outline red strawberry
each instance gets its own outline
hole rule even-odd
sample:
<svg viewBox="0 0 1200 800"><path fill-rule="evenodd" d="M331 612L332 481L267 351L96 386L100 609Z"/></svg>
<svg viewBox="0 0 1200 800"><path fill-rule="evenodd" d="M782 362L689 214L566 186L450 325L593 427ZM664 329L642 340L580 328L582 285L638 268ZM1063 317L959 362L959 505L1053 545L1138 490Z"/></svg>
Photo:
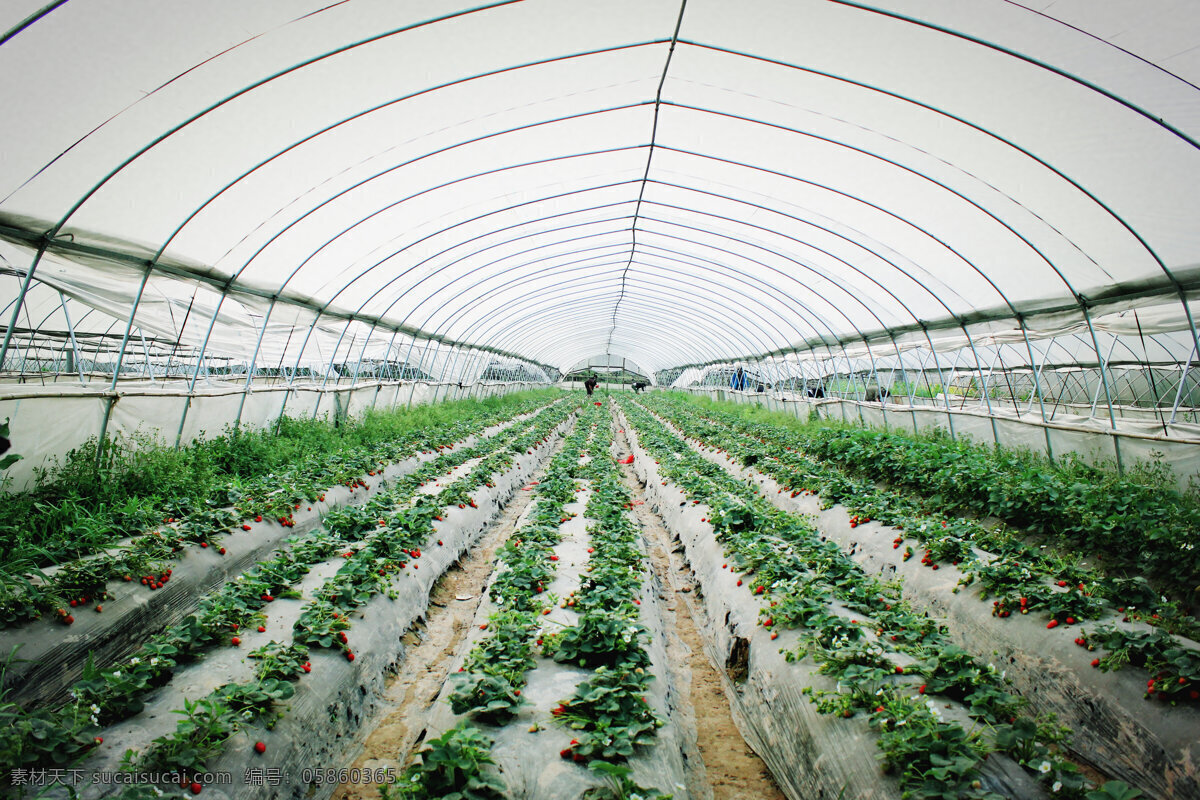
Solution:
<svg viewBox="0 0 1200 800"><path fill-rule="evenodd" d="M239 637L235 636L233 637L232 637L230 641L233 646L239 646L241 641Z"/></svg>
<svg viewBox="0 0 1200 800"><path fill-rule="evenodd" d="M1101 661L1097 658L1091 661L1091 666L1094 667L1098 667Z"/></svg>
<svg viewBox="0 0 1200 800"><path fill-rule="evenodd" d="M266 630L265 626L261 625L256 629L261 633L266 631Z"/></svg>
<svg viewBox="0 0 1200 800"><path fill-rule="evenodd" d="M261 754L266 751L266 746L264 742L259 741L255 743L254 748L257 753Z"/></svg>
<svg viewBox="0 0 1200 800"><path fill-rule="evenodd" d="M201 793L202 789L202 785L198 782L194 782L190 784L190 790L193 794L197 794Z"/></svg>
<svg viewBox="0 0 1200 800"><path fill-rule="evenodd" d="M1066 587L1068 583L1064 580L1059 580L1056 584L1060 587Z"/></svg>
<svg viewBox="0 0 1200 800"><path fill-rule="evenodd" d="M200 545L202 548L206 548L209 546L208 543L209 542L201 542Z"/></svg>
<svg viewBox="0 0 1200 800"><path fill-rule="evenodd" d="M242 528L244 529L242 530L248 531L252 530L252 527L248 524L243 524Z"/></svg>
<svg viewBox="0 0 1200 800"><path fill-rule="evenodd" d="M355 660L355 654L352 652L347 651L346 656L347 660L351 662Z"/></svg>
<svg viewBox="0 0 1200 800"><path fill-rule="evenodd" d="M1046 627L1050 629L1057 627L1059 623L1057 620L1052 619L1048 623Z"/></svg>

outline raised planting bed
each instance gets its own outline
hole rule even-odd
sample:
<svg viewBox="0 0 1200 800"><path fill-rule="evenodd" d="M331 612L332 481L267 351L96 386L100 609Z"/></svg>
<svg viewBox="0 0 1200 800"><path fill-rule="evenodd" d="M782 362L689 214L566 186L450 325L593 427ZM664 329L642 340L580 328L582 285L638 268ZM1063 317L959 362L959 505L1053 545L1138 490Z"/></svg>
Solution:
<svg viewBox="0 0 1200 800"><path fill-rule="evenodd" d="M94 442L75 452L34 491L0 497L0 554L6 568L0 572L0 628L59 611L63 620L68 616L68 602L103 603L105 584L126 574L138 576L160 575L191 546L219 544L219 539L244 521L259 516L289 524L297 506L311 505L330 485L354 486L377 469L425 450L439 449L490 424L546 404L552 398L542 395L370 413L363 418L336 426L323 421L282 419L275 432L234 431L175 450L148 439L107 443L104 459L99 458Z"/></svg>
<svg viewBox="0 0 1200 800"><path fill-rule="evenodd" d="M1023 724L1011 725L1013 703L997 673L979 666L967 687L944 681L938 626L905 606L895 590L864 576L823 543L803 520L773 509L750 489L699 457L646 413L632 408L625 427L634 457L633 465L669 530L678 537L694 574L703 614L697 620L715 662L725 667L728 695L745 738L768 765L781 789L790 797L1039 797L1050 792L1052 782L1083 784L1073 767L1043 741L1033 748L1036 724L1028 737L1038 760L1025 770L992 739L1023 733Z"/></svg>
<svg viewBox="0 0 1200 800"><path fill-rule="evenodd" d="M488 597L477 610L470 651L443 690L425 732L426 742L418 761L395 782L403 797L434 798L465 790L468 797L591 798L657 797L660 790L679 797L685 781L678 727L672 720L674 693L666 670L665 629L657 606L660 588L644 571L638 532L624 512L633 507L606 452L611 437L608 413L590 409L583 421L604 420L580 459L581 441L569 441L536 489L538 497L498 555L500 566L489 584ZM462 762L464 748L470 748L479 767L474 773L447 774L446 761Z"/></svg>
<svg viewBox="0 0 1200 800"><path fill-rule="evenodd" d="M470 449L479 437L489 438L532 416L527 412L507 421L493 424L452 444L439 445L356 478L352 485L335 485L322 490L315 500L294 508L285 520L256 516L219 535L210 535L183 548L153 574L127 573L129 582L119 578L107 582L92 603L66 607L73 621L69 626L56 619L40 619L0 632L0 653L15 654L3 676L5 699L27 709L64 702L71 687L79 680L90 657L101 668L129 657L150 637L192 613L204 597L294 539L317 530L328 513L343 506L367 503L381 488L441 455ZM233 508L223 510L237 518Z"/></svg>
<svg viewBox="0 0 1200 800"><path fill-rule="evenodd" d="M1200 737L1200 706L1195 695L1200 682L1200 645L1127 618L1124 609L1083 597L1087 584L1063 585L1026 568L1024 594L1007 600L990 600L984 584L913 543L910 532L884 524L806 491L795 491L806 475L791 471L796 457L768 457L759 437L732 443L726 436L727 453L704 447L699 450L708 460L761 487L762 494L782 509L812 515L820 532L838 545L865 571L886 580L901 577L905 600L940 620L954 643L1001 666L1012 686L1037 714L1054 714L1072 733L1067 752L1102 775L1133 785L1150 797L1200 797L1200 753L1194 752ZM1088 613L1099 626L1085 629L1070 611L1072 598L1088 601ZM994 556L976 549L971 552L970 564L995 564ZM936 521L912 521L920 533L945 530ZM1047 609L1058 602L1066 608L1051 614ZM749 452L754 468L742 467ZM1150 670L1120 667L1144 666L1148 659ZM927 555L919 560L913 555L924 550ZM672 417L688 426L687 417ZM951 530L966 523L951 521Z"/></svg>
<svg viewBox="0 0 1200 800"><path fill-rule="evenodd" d="M291 701L291 711L308 708L309 717L285 714L278 725L296 725L271 758L308 768L339 748L337 719L327 711L335 700L353 711L368 701L369 688L382 686L381 666L392 664L401 652L400 635L423 613L432 582L467 548L502 503L545 456L570 419L565 405L518 424L507 436L480 440L475 447L441 455L359 506L347 506L326 515L324 529L302 538L288 551L225 585L215 598L202 600L200 613L171 628L126 663L102 670L76 686L76 699L58 713L65 719L82 711L105 742L83 761L81 782L120 768L126 746L137 750L130 767L195 773L205 768L219 772L220 754L230 752L239 730L273 724L282 701ZM239 656L267 644L279 630L291 630L291 637L278 639L273 658L246 660ZM119 785L72 786L86 797L114 794ZM332 669L333 682L311 679L330 659L355 670ZM279 792L278 786L245 787L238 784L236 796ZM315 714L327 720L330 735L314 742ZM361 634L369 651L352 651L347 633ZM175 709L188 712L177 727ZM203 652L209 655L204 662L191 661Z"/></svg>

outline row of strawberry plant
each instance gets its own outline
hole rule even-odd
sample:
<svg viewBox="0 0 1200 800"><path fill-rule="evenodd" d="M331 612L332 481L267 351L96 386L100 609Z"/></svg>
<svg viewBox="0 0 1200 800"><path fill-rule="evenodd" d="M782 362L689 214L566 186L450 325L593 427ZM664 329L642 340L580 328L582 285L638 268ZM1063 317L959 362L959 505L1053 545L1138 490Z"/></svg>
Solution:
<svg viewBox="0 0 1200 800"><path fill-rule="evenodd" d="M762 420L763 435L805 451L811 455L840 465L858 475L921 491L944 506L994 516L1066 548L1100 555L1109 566L1129 577L1147 576L1164 592L1191 608L1200 604L1200 552L1196 548L1195 534L1200 528L1200 505L1194 497L1180 496L1167 476L1145 467L1140 471L1145 480L1122 476L1107 468L1090 466L1068 455L1054 464L1036 454L952 440L943 435L917 436L851 426L797 425L793 418L746 413Z"/></svg>
<svg viewBox="0 0 1200 800"><path fill-rule="evenodd" d="M119 513L109 505L77 494L64 498L53 486L42 491L47 497L30 506L24 495L0 498L15 518L9 523L0 522L0 532L13 525L12 537L27 548L36 542L41 558L33 559L13 547L0 578L0 625L11 626L51 611L106 600L105 584L126 575L160 576L187 546L219 547L220 538L243 519L268 517L287 525L301 505L323 499L326 488L333 485L359 486L364 475L373 475L389 464L432 449L440 450L482 428L546 404L544 396L519 396L482 403L458 404L431 417L428 409L379 413L333 437L323 459L311 459L312 450L287 450L288 460L264 459L264 468L223 475L210 468L198 487L167 491L176 483L157 469L155 495L145 500L153 512ZM57 517L65 509L74 509L75 529L65 522L47 523L44 517ZM53 543L61 538L79 542L78 548L65 550ZM35 568L72 557L53 573ZM117 540L143 528L147 531L122 546ZM260 435L234 431L232 448L244 438ZM15 507L26 515L17 526ZM201 441L192 448L201 451L210 445Z"/></svg>
<svg viewBox="0 0 1200 800"><path fill-rule="evenodd" d="M585 423L592 410L589 406L537 484L534 505L523 524L497 553L497 564L501 567L488 592L497 609L484 624L490 633L469 652L462 667L453 677L449 702L455 714L470 714L483 723L498 725L507 722L526 703L521 695L528 671L534 667L533 642L539 630L538 619L544 608L545 588L555 574L554 546L561 541L559 526L568 519L564 508L578 490L574 477L582 448L592 432ZM498 800L506 795L507 787L503 779L491 769L493 738L466 719L425 744L419 758L390 784L379 787L383 797L422 800L458 796L481 800Z"/></svg>
<svg viewBox="0 0 1200 800"><path fill-rule="evenodd" d="M585 514L590 521L591 553L585 576L573 598L578 619L574 625L544 637L544 652L556 660L594 669L594 673L552 711L557 721L577 734L561 756L584 764L594 759L621 761L632 755L636 746L651 745L663 720L654 713L645 696L650 681L649 630L638 621L641 601L638 597L646 570L638 530L627 512L634 507L628 489L623 485L611 457L591 459L584 471L593 484ZM598 434L595 449L604 453L612 437L610 427Z"/></svg>
<svg viewBox="0 0 1200 800"><path fill-rule="evenodd" d="M652 743L659 724L644 695L650 680L647 631L638 622L641 570L636 531L623 512L633 506L619 484L607 450L611 443L610 414L589 408L582 421L595 431L601 418L605 422L585 452L596 455L581 465L578 450L570 442L562 455L561 472L553 465L539 486L538 505L527 523L502 548L500 559L507 567L493 581L489 594L500 609L488 618L489 637L478 644L454 681L450 700L456 714L473 708L479 721L497 723L513 715L522 701L516 683L524 683L524 674L534 663L528 637L535 635L542 654L564 663L593 668L592 674L552 710L552 718L575 736L559 755L601 775L606 785L588 790L587 798L638 797L667 798L636 784L625 761L639 745ZM434 789L461 791L472 773L464 772L452 784L438 765L458 755L446 752L470 739L477 755L490 761L491 736L460 724L429 744L420 763L410 767L388 796L438 797ZM544 594L555 571L561 524L570 519L564 508L578 491L592 491L585 513L589 522L588 556L579 589L560 599ZM511 661L522 677L506 683L503 697L470 692ZM537 632L529 624L548 614L555 600L573 617L573 624L555 633ZM501 797L506 789L498 777L486 772L471 797ZM493 713L491 709L497 701L503 706Z"/></svg>
<svg viewBox="0 0 1200 800"><path fill-rule="evenodd" d="M532 649L539 630L538 617L550 611L543 601L545 589L555 575L557 558L553 549L562 539L559 526L569 519L564 507L572 501L577 490L575 478L581 451L593 430L585 423L595 415L590 408L550 463L536 490L535 504L526 521L497 552L497 564L501 567L489 590L489 596L498 609L486 622L490 634L472 649L459 672L452 677L451 707L456 714L470 713L486 722L501 723L514 716L524 703L520 693L526 682L526 673L535 666Z"/></svg>
<svg viewBox="0 0 1200 800"><path fill-rule="evenodd" d="M1073 624L1114 612L1126 622L1138 621L1194 636L1200 630L1192 617L1181 614L1178 605L1160 597L1142 581L1108 576L1034 547L1009 532L989 529L975 519L945 517L938 521L930 500L879 488L869 482L848 477L839 470L789 446L762 439L763 427L749 423L736 413L707 412L716 416L707 419L687 405L658 401L650 404L711 446L716 446L773 478L793 492L806 491L819 494L825 504L840 502L852 512L851 525L875 520L903 531L892 543L898 550L905 535L914 537L925 549L921 562L933 570L947 561L966 573L959 585L981 584L983 600L994 596L991 612L997 619L1037 611L1048 614L1047 628ZM1095 659L1092 665L1108 671L1130 665L1144 667L1152 676L1145 697L1171 702L1200 702L1200 654L1163 631L1135 631L1108 624L1092 635L1082 631L1074 642L1089 649L1106 648L1110 655ZM911 547L905 546L904 560L914 555ZM982 558L975 546L990 551Z"/></svg>
<svg viewBox="0 0 1200 800"><path fill-rule="evenodd" d="M392 593L391 582L411 564L416 571L421 549L436 534L432 523L441 519L440 510L470 502L470 491L490 482L511 466L514 454L532 452L532 448L546 441L552 429L563 422L570 410L563 406L540 415L504 447L482 457L468 473L449 483L435 495L422 495L408 503L419 487L443 473L439 470L423 476L424 482L411 475L401 480L405 485L371 501L379 505L392 500L392 515L367 535L359 524L352 528L362 536L357 549L344 552L346 560L335 575L313 591L314 599L305 605L293 627L293 650L307 654L309 646L341 649L351 662L356 657L350 645L351 613L379 593ZM270 725L282 714L272 706L293 691L277 682L270 684L271 692L264 696L263 678L258 677L246 683L228 683L198 701L185 701L184 718L174 732L156 740L138 757L127 754L126 765L139 770L172 769L187 775L201 769L206 761L220 754L230 736L239 729L264 717ZM260 710L254 715L239 707L238 699L248 694L261 698ZM295 676L311 671L311 663L304 662ZM240 643L235 635L230 642L235 646ZM400 492L409 498L401 501Z"/></svg>
<svg viewBox="0 0 1200 800"><path fill-rule="evenodd" d="M83 677L71 692L72 700L59 709L40 708L27 711L9 703L0 708L5 733L0 753L4 765L60 765L74 760L95 744L100 728L140 712L144 694L168 682L177 666L199 658L205 650L220 644L239 644L238 629L262 623L264 607L278 596L296 596L292 589L312 567L338 553L361 542L387 508L412 497L421 485L470 460L487 454L501 445L499 439L489 439L471 447L449 451L400 479L394 488L360 506L336 510L327 517L327 530L313 532L267 561L260 562L201 602L197 612L153 637L125 663L103 670L88 664ZM529 446L560 420L565 409L556 414L536 417L528 432L511 445ZM393 519L393 529L406 535L428 528L429 519L421 519L419 528L407 516ZM170 571L158 577L170 581ZM433 518L433 510L420 516ZM370 527L360 524L370 518Z"/></svg>
<svg viewBox="0 0 1200 800"><path fill-rule="evenodd" d="M770 630L785 627L803 629L799 647L788 654L792 660L810 656L840 687L835 693L807 690L820 711L850 717L864 713L879 732L885 766L896 773L906 797L989 797L982 787L981 760L994 749L1006 752L1025 767L1031 777L1068 796L1078 795L1084 784L1076 767L1061 755L1058 745L1066 734L1048 719L1036 720L1016 716L1024 701L1009 693L1002 678L992 666L978 664L968 653L950 643L939 626L902 600L899 585L884 583L868 575L832 542L825 541L807 520L773 507L752 485L738 481L697 453L644 409L627 405L628 417L638 431L640 444L657 459L663 474L682 488L695 503L705 503L710 510L709 522L728 559L726 566L751 578L744 590L764 599L759 623ZM960 704L969 716L990 726L990 739L942 717L931 695Z"/></svg>
<svg viewBox="0 0 1200 800"><path fill-rule="evenodd" d="M1187 625L1175 606L1161 603L1157 595L1142 581L1111 577L1024 541L1011 531L988 527L975 518L950 516L936 498L894 489L881 489L871 481L848 476L839 468L801 451L784 432L744 418L736 412L708 409L702 412L692 404L658 400L651 405L660 413L719 450L768 475L792 491L818 494L826 507L840 502L852 513L851 526L876 521L902 530L923 546L922 563L933 569L946 562L970 574L964 585L976 580L984 587L984 597L996 597L993 614L1003 617L1014 611L1047 613L1055 624L1095 617L1102 609L1101 598L1110 598L1131 610L1147 606L1146 616L1166 625ZM904 555L906 560L916 553L907 546ZM987 558L980 558L975 548L987 551ZM898 550L902 540L893 543Z"/></svg>

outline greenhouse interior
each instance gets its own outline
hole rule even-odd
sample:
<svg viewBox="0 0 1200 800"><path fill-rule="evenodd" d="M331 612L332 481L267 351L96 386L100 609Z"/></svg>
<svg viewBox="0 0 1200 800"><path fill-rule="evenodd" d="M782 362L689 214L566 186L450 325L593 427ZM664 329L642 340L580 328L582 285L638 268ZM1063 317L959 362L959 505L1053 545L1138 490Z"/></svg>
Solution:
<svg viewBox="0 0 1200 800"><path fill-rule="evenodd" d="M1200 16L1192 2L1115 0L500 0L467 6L444 0L7 0L0 7L0 94L7 109L0 150L0 797L66 800L112 798L566 800L1200 800Z"/></svg>

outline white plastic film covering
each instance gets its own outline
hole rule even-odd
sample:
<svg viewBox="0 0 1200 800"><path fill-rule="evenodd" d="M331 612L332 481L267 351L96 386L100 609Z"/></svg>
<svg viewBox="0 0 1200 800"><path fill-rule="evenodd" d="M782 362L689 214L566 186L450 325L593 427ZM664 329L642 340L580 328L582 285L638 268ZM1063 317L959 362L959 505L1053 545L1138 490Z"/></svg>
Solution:
<svg viewBox="0 0 1200 800"><path fill-rule="evenodd" d="M156 391L250 391L201 414L148 411L169 439L229 420L274 418L257 392L288 387L276 405L298 415L340 413L324 392L400 380L449 386L553 380L589 358L625 359L664 385L728 385L728 369L745 366L770 387L817 382L841 396L899 384L916 406L984 384L1005 388L976 398L972 412L1134 420L1147 407L1161 430L1195 413L1200 255L1200 17L1185 0L1104 2L765 0L748 5L717 0L504 0L469 6L447 0L330 2L133 0L41 4L14 0L0 14L0 104L20 113L0 131L0 368L17 382L152 383ZM356 410L366 399L337 395Z"/></svg>

